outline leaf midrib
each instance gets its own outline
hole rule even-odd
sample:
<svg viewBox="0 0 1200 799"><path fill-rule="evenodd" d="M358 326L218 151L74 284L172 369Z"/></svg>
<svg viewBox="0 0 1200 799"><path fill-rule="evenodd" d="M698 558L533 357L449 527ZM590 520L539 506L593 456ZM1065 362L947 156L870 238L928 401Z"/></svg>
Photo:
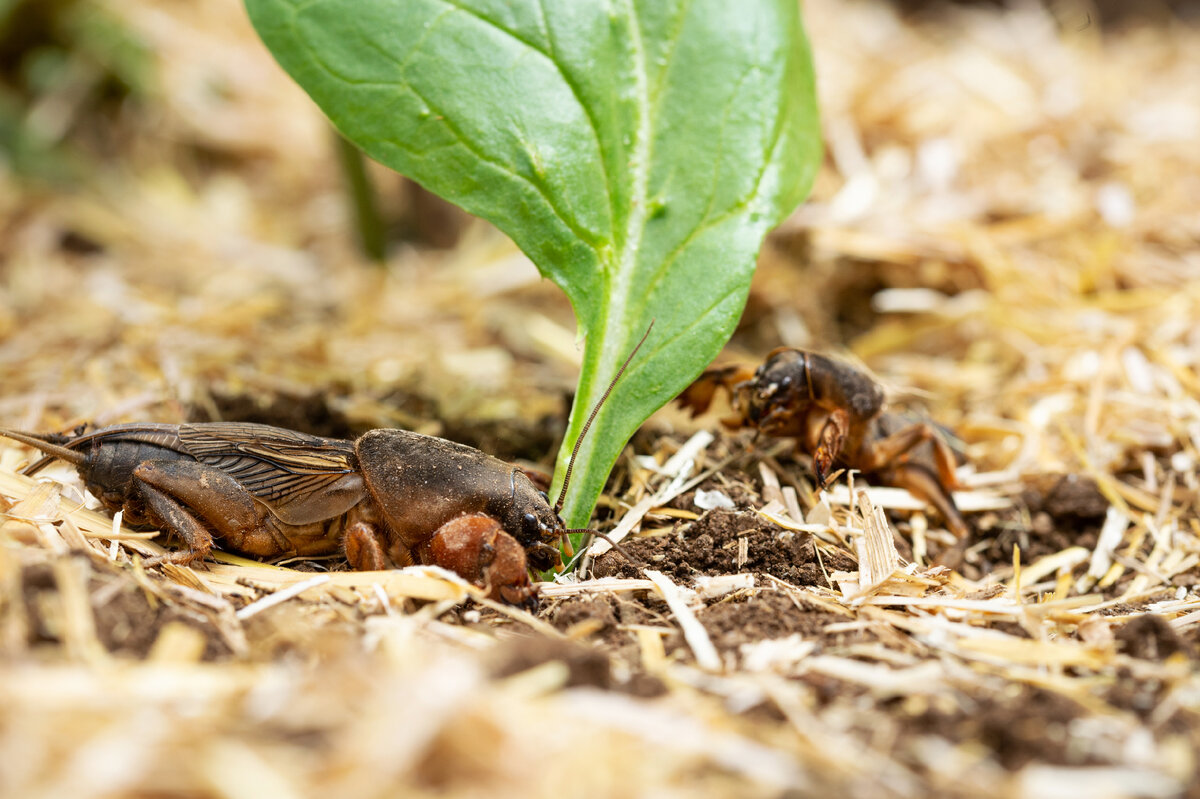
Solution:
<svg viewBox="0 0 1200 799"><path fill-rule="evenodd" d="M630 204L629 213L625 219L623 245L616 262L606 267L605 272L609 298L621 298L615 302L634 300L630 287L636 275L636 259L646 228L649 173L649 166L652 155L652 122L654 117L650 96L646 49L635 0L626 0L625 5L635 60L634 75L637 118L631 162ZM618 363L626 341L619 335L604 338L600 361L612 364ZM604 303L604 311L600 317L601 329L614 302ZM674 52L674 47L662 68L660 79L664 80ZM630 334L629 325L624 325L625 333ZM632 322L632 315L625 313L626 318ZM658 88L661 96L661 84Z"/></svg>

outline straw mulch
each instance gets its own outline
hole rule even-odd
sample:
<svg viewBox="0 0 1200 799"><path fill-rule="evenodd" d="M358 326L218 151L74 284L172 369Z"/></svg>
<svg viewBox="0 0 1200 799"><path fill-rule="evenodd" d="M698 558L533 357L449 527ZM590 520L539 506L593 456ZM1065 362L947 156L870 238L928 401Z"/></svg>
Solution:
<svg viewBox="0 0 1200 799"><path fill-rule="evenodd" d="M33 481L18 474L30 452L6 440L0 450L0 794L13 797L518 795L1175 796L1195 791L1200 735L1200 214L1200 31L1174 25L1106 27L1081 6L969 8L908 20L884 3L807 0L806 15L817 55L827 158L812 199L767 241L743 324L723 360L755 364L775 345L811 346L859 359L887 386L894 407L926 415L953 431L966 457L959 500L975 532L961 547L920 501L849 475L822 493L790 444L722 433L715 413L692 420L669 408L650 421L621 459L598 517L641 563L594 551L591 578L546 585L537 617L480 599L472 588L435 569L356 575L335 560L258 564L225 554L192 568L142 566L168 542L123 528L91 509L70 469L58 465ZM0 423L40 431L132 420L256 419L343 437L382 425L447 435L548 470L580 356L567 303L499 234L420 199L394 176L375 171L385 215L410 232L433 212L458 243L446 250L407 240L377 269L358 254L328 128L261 50L234 0L189 4L114 0L100 3L147 44L157 77L138 101L106 109L67 91L43 96L35 122L90 157L88 179L66 191L0 173Z"/></svg>

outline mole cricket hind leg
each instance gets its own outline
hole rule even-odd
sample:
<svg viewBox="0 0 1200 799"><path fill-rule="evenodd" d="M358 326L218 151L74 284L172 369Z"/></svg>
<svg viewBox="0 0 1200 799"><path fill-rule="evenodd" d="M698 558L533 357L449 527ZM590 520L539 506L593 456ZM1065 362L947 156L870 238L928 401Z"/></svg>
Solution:
<svg viewBox="0 0 1200 799"><path fill-rule="evenodd" d="M956 464L954 452L933 426L925 423L917 423L904 428L884 438L875 441L864 447L866 457L860 467L865 472L884 470L923 442L928 441L932 444L935 464L941 486L948 490L960 487L956 473Z"/></svg>
<svg viewBox="0 0 1200 799"><path fill-rule="evenodd" d="M170 562L185 565L206 556L211 549L213 542L212 535L181 505L167 494L147 484L142 484L138 489L152 518L160 525L183 540L187 550L172 552L147 560L150 565L166 562Z"/></svg>
<svg viewBox="0 0 1200 799"><path fill-rule="evenodd" d="M876 471L881 481L889 485L906 489L915 496L934 506L942 516L948 529L961 541L969 535L969 528L949 491L932 471L923 465L912 463L903 463Z"/></svg>
<svg viewBox="0 0 1200 799"><path fill-rule="evenodd" d="M291 546L280 536L275 535L266 523L267 511L257 504L250 493L231 476L218 468L193 461L179 460L145 461L133 471L134 483L152 512L166 526L181 537L192 552L186 559L193 560L206 554L212 545L214 535L228 550L261 557L288 554Z"/></svg>

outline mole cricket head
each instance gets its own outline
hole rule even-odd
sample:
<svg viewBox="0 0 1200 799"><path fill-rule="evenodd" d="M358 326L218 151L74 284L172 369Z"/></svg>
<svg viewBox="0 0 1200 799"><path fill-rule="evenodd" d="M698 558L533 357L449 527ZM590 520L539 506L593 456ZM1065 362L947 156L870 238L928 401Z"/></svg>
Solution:
<svg viewBox="0 0 1200 799"><path fill-rule="evenodd" d="M804 411L812 398L812 392L807 355L803 352L789 347L774 350L756 371L752 379L737 384L733 389L734 406L745 416L747 422L769 435L788 434L774 428L781 426L790 427L791 417Z"/></svg>
<svg viewBox="0 0 1200 799"><path fill-rule="evenodd" d="M561 554L556 544L565 534L565 524L556 509L551 506L546 494L536 488L523 472L514 469L512 498L503 519L505 528L526 549L530 566L540 571L545 571L561 564Z"/></svg>

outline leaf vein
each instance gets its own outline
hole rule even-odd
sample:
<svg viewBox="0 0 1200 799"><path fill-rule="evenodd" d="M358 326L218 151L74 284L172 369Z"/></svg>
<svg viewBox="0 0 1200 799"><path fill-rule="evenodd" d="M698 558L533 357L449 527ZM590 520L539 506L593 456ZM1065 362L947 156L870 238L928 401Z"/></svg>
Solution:
<svg viewBox="0 0 1200 799"><path fill-rule="evenodd" d="M613 199L607 154L592 107L583 100L581 88L554 55L553 39L541 0L538 3L547 40L547 50L543 50L535 42L475 9L462 5L454 0L438 0L444 4L490 26L540 55L549 62L571 93L573 98L587 120L591 134L600 157L600 164L609 215L609 226L613 225ZM584 241L590 241L595 237L587 237Z"/></svg>
<svg viewBox="0 0 1200 799"><path fill-rule="evenodd" d="M434 103L415 88L409 81L405 84L410 92L424 103L439 116L442 126L466 149L482 162L492 166L532 188L548 207L554 217L564 224L581 242L588 243L591 237L588 232L582 229L577 222L567 218L550 197L546 188L537 181L522 174L501 161L488 155L481 150L461 131L451 122L449 117ZM593 245L587 244L594 250Z"/></svg>
<svg viewBox="0 0 1200 799"><path fill-rule="evenodd" d="M686 237L669 252L662 263L656 268L646 287L646 295L650 294L673 265L681 252L687 248L697 236L713 227L718 226L747 207L756 194L762 177L760 173L754 187L744 199L740 200L726 212L715 218L710 217L717 195L717 185L721 172L725 128L728 121L730 110L739 93L739 89L753 71L753 67L748 67L738 79L725 104L722 114L722 120L716 139L718 144L716 153L714 157L708 202L699 222Z"/></svg>

